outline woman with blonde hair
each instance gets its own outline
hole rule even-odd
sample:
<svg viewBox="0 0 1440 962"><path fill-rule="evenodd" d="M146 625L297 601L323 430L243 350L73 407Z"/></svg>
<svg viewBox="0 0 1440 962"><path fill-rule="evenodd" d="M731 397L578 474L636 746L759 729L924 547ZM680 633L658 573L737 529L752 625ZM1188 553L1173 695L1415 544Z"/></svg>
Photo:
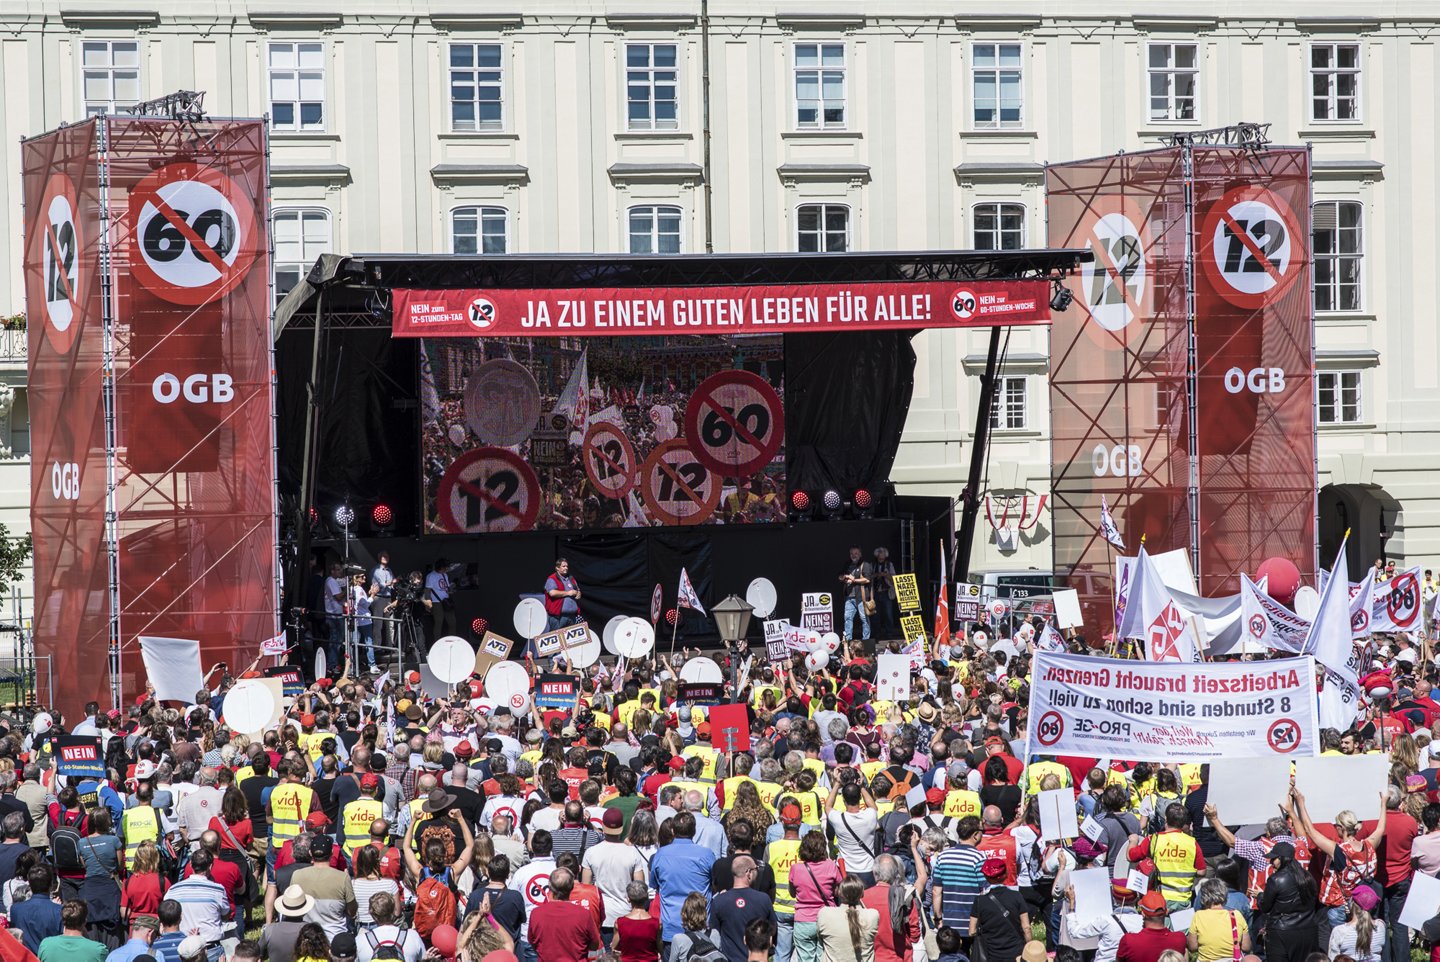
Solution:
<svg viewBox="0 0 1440 962"><path fill-rule="evenodd" d="M1377 847L1385 832L1387 794L1391 792L1398 794L1400 790L1391 786L1380 794L1380 810L1375 829L1365 838L1358 837L1361 823L1353 811L1343 810L1334 817L1334 828L1339 841L1334 841L1317 830L1306 809L1303 795L1297 790L1292 790L1300 825L1315 847L1330 859L1320 888L1320 901L1332 926L1343 925L1348 915L1346 906L1361 881L1375 877L1378 861ZM1337 851L1342 853L1340 870L1335 869Z"/></svg>
<svg viewBox="0 0 1440 962"><path fill-rule="evenodd" d="M747 781L739 784L734 805L728 812L724 813L721 820L727 829L738 820L743 819L750 821L755 830L755 836L763 840L766 831L774 822L774 818L762 802L755 784Z"/></svg>
<svg viewBox="0 0 1440 962"><path fill-rule="evenodd" d="M1415 741L1410 734L1400 734L1393 739L1390 748L1390 758L1393 766L1402 766L1404 775L1417 774L1420 770L1419 751Z"/></svg>
<svg viewBox="0 0 1440 962"><path fill-rule="evenodd" d="M822 960L826 962L875 962L875 942L881 916L878 910L861 906L866 886L858 877L849 874L840 884L838 892L839 905L819 909L816 925L819 937Z"/></svg>

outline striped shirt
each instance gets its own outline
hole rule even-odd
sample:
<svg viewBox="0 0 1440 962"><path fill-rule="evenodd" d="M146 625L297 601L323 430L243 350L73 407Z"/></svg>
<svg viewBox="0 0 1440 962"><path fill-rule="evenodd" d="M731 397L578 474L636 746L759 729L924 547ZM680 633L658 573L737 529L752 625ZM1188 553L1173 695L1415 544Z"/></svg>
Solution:
<svg viewBox="0 0 1440 962"><path fill-rule="evenodd" d="M932 886L942 888L941 911L945 925L967 932L974 900L986 888L981 868L987 854L973 846L961 843L937 854L932 861Z"/></svg>
<svg viewBox="0 0 1440 962"><path fill-rule="evenodd" d="M204 876L193 875L172 885L166 894L166 898L180 903L182 910L180 931L187 933L198 927L200 936L208 943L218 943L223 937L225 921L232 913L229 896L225 887Z"/></svg>

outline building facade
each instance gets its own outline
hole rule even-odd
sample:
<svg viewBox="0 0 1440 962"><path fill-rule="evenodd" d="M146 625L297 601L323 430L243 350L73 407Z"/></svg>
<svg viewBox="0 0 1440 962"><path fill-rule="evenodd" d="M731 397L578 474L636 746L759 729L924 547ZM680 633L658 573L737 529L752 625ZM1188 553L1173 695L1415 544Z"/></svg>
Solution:
<svg viewBox="0 0 1440 962"><path fill-rule="evenodd" d="M1440 10L1428 0L1359 5L1331 0L1255 0L1251 3L1099 2L1071 8L1040 0L981 5L915 0L880 4L843 0L710 0L707 47L699 0L514 0L510 3L237 1L220 4L151 0L128 4L11 0L0 13L0 131L11 148L1 152L0 313L22 311L18 138L181 88L204 90L211 115L270 117L275 283L283 294L322 252L746 251L995 248L1045 245L1044 163L1152 147L1163 132L1268 121L1274 143L1313 143L1322 553L1341 520L1367 538L1358 553L1421 561L1440 553L1440 505L1428 481L1439 464L1435 242ZM1008 334L973 567L992 571L1050 567L1047 336L1042 328ZM902 492L958 496L965 482L986 334L932 330L918 335L914 398L893 478ZM22 515L27 500L6 484L3 520ZM23 435L24 385L18 383L9 436Z"/></svg>

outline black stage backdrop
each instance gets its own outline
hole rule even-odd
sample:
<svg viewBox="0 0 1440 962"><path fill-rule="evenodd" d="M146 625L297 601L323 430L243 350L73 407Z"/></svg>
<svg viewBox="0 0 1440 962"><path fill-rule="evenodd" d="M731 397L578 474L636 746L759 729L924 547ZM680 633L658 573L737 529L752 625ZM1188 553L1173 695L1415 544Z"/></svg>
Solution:
<svg viewBox="0 0 1440 962"><path fill-rule="evenodd" d="M651 590L660 582L666 610L674 606L679 569L684 566L707 607L733 592L743 597L750 580L763 575L775 583L780 600L776 616L798 619L800 592L834 590L849 545L859 544L867 557L882 544L899 560L900 523L893 520L711 526L702 529L644 528L415 537L421 515L417 342L392 339L384 329L339 329L326 332L318 385L321 408L314 505L321 516L315 549L340 554L339 531L329 518L336 506L349 502L359 515L350 554L368 568L380 547L390 549L396 570L425 569L441 556L467 565L466 585L457 592L457 621L463 634L474 617L483 616L500 632L512 631L513 607L522 595L539 593L557 555L568 556L586 594L584 610L598 631L615 614L648 614ZM788 488L816 493L832 487L847 499L859 486L878 491L889 479L912 391L914 359L909 332L786 335L786 435ZM313 331L287 330L277 342L277 433L283 518L294 519L300 487ZM394 537L370 537L365 515L378 500L395 510ZM684 611L680 638L714 640L714 622ZM917 562L926 579L929 558ZM923 539L931 526L920 518ZM757 620L750 636L761 637Z"/></svg>

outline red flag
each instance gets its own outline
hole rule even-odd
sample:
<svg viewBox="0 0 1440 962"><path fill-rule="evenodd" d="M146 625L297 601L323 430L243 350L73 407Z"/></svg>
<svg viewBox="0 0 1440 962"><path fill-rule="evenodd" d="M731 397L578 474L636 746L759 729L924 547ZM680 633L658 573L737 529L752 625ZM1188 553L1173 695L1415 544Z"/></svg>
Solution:
<svg viewBox="0 0 1440 962"><path fill-rule="evenodd" d="M940 645L950 645L950 611L948 601L948 589L944 546L942 542L940 584L934 621L933 635L937 651Z"/></svg>

